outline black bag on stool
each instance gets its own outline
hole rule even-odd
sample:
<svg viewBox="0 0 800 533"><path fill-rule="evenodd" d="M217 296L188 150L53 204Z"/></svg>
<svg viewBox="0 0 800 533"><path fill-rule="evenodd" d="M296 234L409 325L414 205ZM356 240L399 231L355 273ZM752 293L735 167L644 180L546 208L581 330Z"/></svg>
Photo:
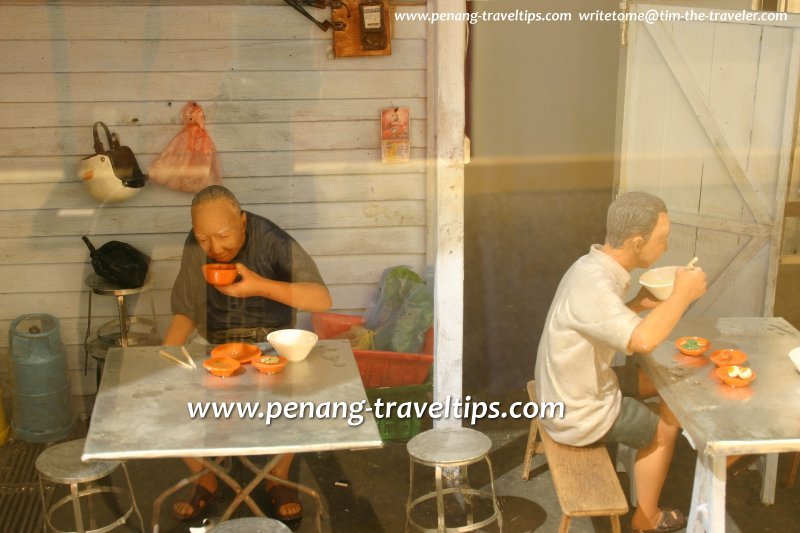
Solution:
<svg viewBox="0 0 800 533"><path fill-rule="evenodd" d="M128 244L120 241L110 241L104 244L97 250L85 235L83 239L89 249L93 268L96 274L109 281L125 288L137 288L143 286L149 267L150 257Z"/></svg>

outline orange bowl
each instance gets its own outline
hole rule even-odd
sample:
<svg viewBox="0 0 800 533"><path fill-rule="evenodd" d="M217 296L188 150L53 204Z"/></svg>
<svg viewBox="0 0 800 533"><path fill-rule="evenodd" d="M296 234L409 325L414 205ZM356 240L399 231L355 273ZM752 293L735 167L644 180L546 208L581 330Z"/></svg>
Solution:
<svg viewBox="0 0 800 533"><path fill-rule="evenodd" d="M204 276L207 282L213 285L218 285L220 286L232 284L235 280L238 273L234 264L213 263L211 264L206 264L202 266Z"/></svg>
<svg viewBox="0 0 800 533"><path fill-rule="evenodd" d="M681 337L675 341L675 345L678 350L685 355L692 356L701 356L711 345L709 340L701 337L689 336L687 337Z"/></svg>
<svg viewBox="0 0 800 533"><path fill-rule="evenodd" d="M203 362L203 366L211 373L216 376L223 377L230 377L235 371L239 369L241 365L237 360L224 357L220 358L215 358L207 359Z"/></svg>
<svg viewBox="0 0 800 533"><path fill-rule="evenodd" d="M733 349L721 349L715 351L710 354L709 359L719 367L735 365L740 365L748 360L746 353Z"/></svg>
<svg viewBox="0 0 800 533"><path fill-rule="evenodd" d="M261 349L256 345L248 343L237 342L218 345L210 351L211 358L230 358L235 360L241 364L248 364L253 357L261 354Z"/></svg>
<svg viewBox="0 0 800 533"><path fill-rule="evenodd" d="M756 378L756 374L751 369L752 374L750 378L733 377L729 375L729 370L735 366L722 366L716 369L716 374L723 382L732 387L743 387L748 385Z"/></svg>
<svg viewBox="0 0 800 533"><path fill-rule="evenodd" d="M272 355L259 355L252 358L250 361L253 366L261 372L265 374L276 374L282 371L289 361L285 357Z"/></svg>

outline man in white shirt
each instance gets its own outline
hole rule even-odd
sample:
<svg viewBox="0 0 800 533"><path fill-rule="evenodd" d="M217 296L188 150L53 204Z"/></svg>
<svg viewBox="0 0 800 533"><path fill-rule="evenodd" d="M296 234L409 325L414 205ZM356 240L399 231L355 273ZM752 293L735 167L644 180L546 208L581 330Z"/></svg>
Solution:
<svg viewBox="0 0 800 533"><path fill-rule="evenodd" d="M634 470L638 505L630 522L634 531L658 532L671 531L685 527L686 521L681 511L659 507L658 502L672 456L679 427L672 414L663 402L653 409L638 399L657 395L654 386L641 369L632 364L612 369L611 364L617 351L627 354L648 353L665 340L691 303L704 294L707 287L705 275L701 268L678 269L672 294L660 303L643 288L629 303L623 300L633 269L651 267L667 249L670 226L666 206L662 200L648 193L632 192L621 195L608 209L606 242L602 245L593 245L589 253L576 261L563 277L550 308L538 350L535 374L538 398L544 402L564 402L564 418L543 419L541 423L554 440L568 445L581 446L599 442L620 442L638 449ZM636 313L651 310L643 319Z"/></svg>

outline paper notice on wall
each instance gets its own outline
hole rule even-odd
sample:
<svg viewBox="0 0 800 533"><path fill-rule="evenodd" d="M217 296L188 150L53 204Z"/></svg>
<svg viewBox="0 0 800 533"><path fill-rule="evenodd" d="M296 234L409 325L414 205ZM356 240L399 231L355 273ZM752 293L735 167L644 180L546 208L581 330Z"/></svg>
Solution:
<svg viewBox="0 0 800 533"><path fill-rule="evenodd" d="M381 110L381 151L383 163L401 163L410 161L409 116L409 107L390 107Z"/></svg>

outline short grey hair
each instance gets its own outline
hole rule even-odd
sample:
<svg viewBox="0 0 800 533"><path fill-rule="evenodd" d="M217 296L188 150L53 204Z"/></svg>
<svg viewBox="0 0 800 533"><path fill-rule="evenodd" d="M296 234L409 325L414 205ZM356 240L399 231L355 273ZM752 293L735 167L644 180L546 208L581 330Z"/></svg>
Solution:
<svg viewBox="0 0 800 533"><path fill-rule="evenodd" d="M626 240L632 237L639 236L649 239L658 221L659 213L667 213L667 207L663 200L656 196L645 192L630 192L621 195L610 205L607 215L607 226L606 243L613 248L621 248Z"/></svg>
<svg viewBox="0 0 800 533"><path fill-rule="evenodd" d="M233 193L228 189L220 185L212 185L200 190L194 197L191 206L192 210L196 207L220 200L225 201L231 204L236 208L237 212L241 212L241 207L239 202Z"/></svg>

